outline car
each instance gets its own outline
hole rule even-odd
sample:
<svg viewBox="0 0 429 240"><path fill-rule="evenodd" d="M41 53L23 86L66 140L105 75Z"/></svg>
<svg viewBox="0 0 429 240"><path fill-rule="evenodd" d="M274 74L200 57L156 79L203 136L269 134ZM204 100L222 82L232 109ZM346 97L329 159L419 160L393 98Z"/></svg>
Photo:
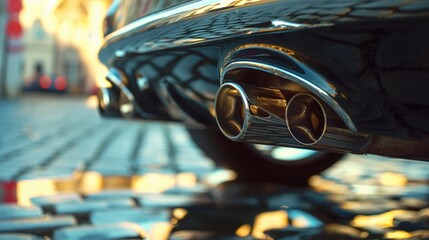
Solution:
<svg viewBox="0 0 429 240"><path fill-rule="evenodd" d="M105 20L105 41L99 52L99 60L110 69L106 77L112 87L99 89L99 108L102 115L184 123L198 146L212 159L236 171L241 179L248 181L270 181L301 185L313 175L325 170L347 153L370 154L421 160L429 160L429 34L429 1L341 0L287 0L267 1L257 0L143 1L123 0L114 2Z"/></svg>

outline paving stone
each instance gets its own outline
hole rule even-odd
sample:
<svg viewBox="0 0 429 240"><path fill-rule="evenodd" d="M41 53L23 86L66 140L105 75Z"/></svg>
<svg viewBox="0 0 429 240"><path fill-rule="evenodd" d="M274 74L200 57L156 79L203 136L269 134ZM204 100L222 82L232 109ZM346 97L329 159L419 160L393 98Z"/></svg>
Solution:
<svg viewBox="0 0 429 240"><path fill-rule="evenodd" d="M84 158L60 158L62 159L57 159L49 164L49 167L52 168L58 168L77 169L82 169L85 165L89 158L84 160Z"/></svg>
<svg viewBox="0 0 429 240"><path fill-rule="evenodd" d="M202 177L212 172L213 168L208 168L204 166L197 166L199 165L194 166L189 164L181 164L177 166L179 172L190 172L194 173L200 177Z"/></svg>
<svg viewBox="0 0 429 240"><path fill-rule="evenodd" d="M20 166L10 166L12 167L5 166L0 163L0 169L2 169L1 172L0 178L0 182L3 181L9 181L14 179L17 174L18 173L24 169L24 167Z"/></svg>
<svg viewBox="0 0 429 240"><path fill-rule="evenodd" d="M69 178L73 175L74 169L72 168L66 169L68 168L48 168L36 169L38 168L27 171L23 174L18 176L17 179L20 180L38 179L43 178L59 179L60 178Z"/></svg>
<svg viewBox="0 0 429 240"><path fill-rule="evenodd" d="M274 239L288 240L288 239L292 240L294 239L299 240L303 240L302 235L312 235L317 234L323 231L323 228L318 228L320 227L314 228L296 228L290 227L292 228L280 229L275 229L267 231L266 234L270 237Z"/></svg>
<svg viewBox="0 0 429 240"><path fill-rule="evenodd" d="M2 145L2 147L0 149L0 156L7 156L14 153L19 152L23 149L30 145L31 143L30 141L26 142L22 142L22 140L19 142L14 142L16 143L10 142L8 142L7 145Z"/></svg>
<svg viewBox="0 0 429 240"><path fill-rule="evenodd" d="M6 220L1 222L0 227L0 233L13 233L17 232L22 233L28 233L38 235L50 235L56 229L64 227L69 226L75 225L77 222L75 218L71 216L43 216L45 217L37 218L20 219L12 220Z"/></svg>
<svg viewBox="0 0 429 240"><path fill-rule="evenodd" d="M116 209L97 211L91 213L90 218L90 222L93 224L104 224L126 222L131 222L139 224L141 226L146 226L158 222L170 222L170 213L167 209L163 210L157 209L155 210L153 209L133 208L131 209Z"/></svg>
<svg viewBox="0 0 429 240"><path fill-rule="evenodd" d="M248 237L239 237L234 235L230 235L218 233L213 231L206 231L188 230L186 231L178 231L173 233L170 238L172 240L198 240L203 239L224 240L257 240L260 238Z"/></svg>
<svg viewBox="0 0 429 240"><path fill-rule="evenodd" d="M135 206L134 201L128 198L124 198L122 199L96 200L90 200L74 203L61 203L54 205L54 210L56 214L69 214L84 218L87 217L90 212L97 210L105 209L124 208L131 208Z"/></svg>
<svg viewBox="0 0 429 240"><path fill-rule="evenodd" d="M147 208L172 208L195 207L207 205L212 205L213 201L209 197L202 195L194 195L172 194L140 194L137 200L140 206Z"/></svg>
<svg viewBox="0 0 429 240"><path fill-rule="evenodd" d="M99 225L95 226L91 225L82 225L74 227L63 228L55 231L53 238L55 240L76 240L99 239L144 239L145 232L137 225L129 223L119 223L117 224Z"/></svg>
<svg viewBox="0 0 429 240"><path fill-rule="evenodd" d="M46 212L52 212L54 211L53 207L57 204L64 203L77 203L82 202L82 198L79 194L75 193L70 193L66 194L62 193L64 194L60 194L52 195L48 196L34 197L30 199L31 203L40 207Z"/></svg>
<svg viewBox="0 0 429 240"><path fill-rule="evenodd" d="M395 226L395 229L399 230L403 230L409 232L413 232L413 231L429 229L429 221L427 221L429 218L428 219L424 219L420 216L418 212L408 212L410 213L405 213L401 215L395 216L393 219L393 226Z"/></svg>
<svg viewBox="0 0 429 240"><path fill-rule="evenodd" d="M403 208L414 210L418 210L422 209L427 208L429 207L429 200L424 198L410 197L401 197L400 199L400 203Z"/></svg>
<svg viewBox="0 0 429 240"><path fill-rule="evenodd" d="M139 156L136 160L136 164L139 165L148 165L152 164L163 165L169 165L171 161L171 156L170 156L165 152L161 153L151 154L146 154Z"/></svg>
<svg viewBox="0 0 429 240"><path fill-rule="evenodd" d="M182 187L178 186L167 190L163 193L167 194L182 194L189 195L204 194L208 194L209 189L208 188L208 187L202 184L197 184L199 185L195 185L187 187Z"/></svg>
<svg viewBox="0 0 429 240"><path fill-rule="evenodd" d="M97 163L93 165L92 165L87 169L90 171L94 171L100 173L101 175L112 176L129 176L132 174L132 170L130 166L118 164L116 166L114 165L110 165L102 163Z"/></svg>
<svg viewBox="0 0 429 240"><path fill-rule="evenodd" d="M21 155L17 157L9 158L8 159L8 160L1 163L1 166L4 167L19 167L23 168L28 167L36 167L38 166L45 161L46 158L44 156L27 154L32 156L23 156Z"/></svg>
<svg viewBox="0 0 429 240"><path fill-rule="evenodd" d="M124 199L125 198L132 198L136 196L136 193L133 191L129 189L120 189L118 190L106 190L101 192L85 195L85 198L88 200L106 200L120 198Z"/></svg>
<svg viewBox="0 0 429 240"><path fill-rule="evenodd" d="M274 195L271 197L267 199L267 206L271 209L282 208L303 209L307 209L311 207L311 205L304 197L300 192L296 192L290 191L292 192L278 195Z"/></svg>
<svg viewBox="0 0 429 240"><path fill-rule="evenodd" d="M136 168L135 177L143 177L148 174L155 174L171 176L176 176L176 171L170 168L153 168L143 167L139 167L137 170Z"/></svg>
<svg viewBox="0 0 429 240"><path fill-rule="evenodd" d="M284 240L355 240L362 239L361 237L362 233L358 230L347 226L341 225L329 225L324 228L290 228L275 230L268 231L267 234L271 237L275 239Z"/></svg>
<svg viewBox="0 0 429 240"><path fill-rule="evenodd" d="M42 210L38 207L33 206L29 207L24 207L14 204L0 204L0 220L3 220L20 218L41 217L43 213Z"/></svg>
<svg viewBox="0 0 429 240"><path fill-rule="evenodd" d="M253 207L256 208L260 208L261 205L267 204L261 200L266 198L266 197L280 194L284 188L280 186L267 183L227 182L224 184L220 185L210 191L217 205L229 208L235 208L241 206L245 208Z"/></svg>
<svg viewBox="0 0 429 240"><path fill-rule="evenodd" d="M5 234L0 234L0 240L42 240L42 238L36 237L38 236L28 234L12 233L7 233Z"/></svg>
<svg viewBox="0 0 429 240"><path fill-rule="evenodd" d="M318 218L311 213L298 209L292 209L286 208L287 213L291 226L296 227L314 228L319 228L324 226L326 224L322 220Z"/></svg>

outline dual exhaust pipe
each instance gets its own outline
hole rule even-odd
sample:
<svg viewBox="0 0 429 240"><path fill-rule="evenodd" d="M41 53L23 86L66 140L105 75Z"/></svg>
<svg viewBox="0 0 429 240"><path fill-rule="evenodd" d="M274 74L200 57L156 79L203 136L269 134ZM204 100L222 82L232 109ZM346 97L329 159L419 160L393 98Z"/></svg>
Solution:
<svg viewBox="0 0 429 240"><path fill-rule="evenodd" d="M370 135L350 131L343 122L330 107L320 101L314 96L308 93L295 93L245 84L229 82L222 85L218 91L215 103L215 110L218 124L223 134L232 140L292 147L310 146L315 149L327 149L332 148L339 149L349 152L358 152L364 149L371 141Z"/></svg>
<svg viewBox="0 0 429 240"><path fill-rule="evenodd" d="M99 104L98 107L100 114L104 117L112 117L133 118L136 114L135 115L136 107L134 97L128 88L123 84L119 70L112 67L106 77L106 79L111 83L112 87L103 87L98 89L97 96Z"/></svg>

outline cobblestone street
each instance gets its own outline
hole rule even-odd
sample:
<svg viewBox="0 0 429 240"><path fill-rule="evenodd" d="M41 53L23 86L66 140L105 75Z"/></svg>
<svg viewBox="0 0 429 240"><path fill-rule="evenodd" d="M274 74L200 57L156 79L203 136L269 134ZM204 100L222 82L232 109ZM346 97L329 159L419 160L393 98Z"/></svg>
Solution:
<svg viewBox="0 0 429 240"><path fill-rule="evenodd" d="M349 239L429 239L429 163L374 156L362 156L350 155L323 173L310 179L309 188L294 188L266 183L253 184L234 181L234 173L217 166L199 150L190 138L184 126L170 123L129 121L110 119L101 119L96 111L94 98L78 98L55 95L29 95L18 100L0 101L0 201L0 239L44 239L157 239Z"/></svg>
<svg viewBox="0 0 429 240"><path fill-rule="evenodd" d="M76 171L95 171L103 175L128 176L143 174L149 171L175 174L190 171L195 171L202 174L213 169L213 165L210 160L205 158L189 138L183 126L173 124L165 125L158 123L143 124L139 122L100 119L96 110L91 108L85 108L82 99L66 99L50 97L37 97L33 99L26 99L19 103L2 103L1 134L0 168L9 170L0 177L4 180L19 179L28 179L46 177L69 177ZM199 163L193 163L197 158Z"/></svg>

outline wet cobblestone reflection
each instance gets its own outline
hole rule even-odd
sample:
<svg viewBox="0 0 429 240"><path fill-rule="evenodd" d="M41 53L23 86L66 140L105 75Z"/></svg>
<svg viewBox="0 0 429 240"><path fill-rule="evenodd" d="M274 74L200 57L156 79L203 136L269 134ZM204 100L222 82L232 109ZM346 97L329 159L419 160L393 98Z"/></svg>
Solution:
<svg viewBox="0 0 429 240"><path fill-rule="evenodd" d="M295 188L267 183L247 183L235 181L234 173L216 166L196 148L181 125L101 120L93 109L84 108L84 101L77 99L60 99L33 96L16 102L0 102L0 172L1 198L4 203L0 205L0 239L118 239L280 239L284 240L309 239L429 239L429 163L368 156L350 155L323 174L310 179L308 188Z"/></svg>

